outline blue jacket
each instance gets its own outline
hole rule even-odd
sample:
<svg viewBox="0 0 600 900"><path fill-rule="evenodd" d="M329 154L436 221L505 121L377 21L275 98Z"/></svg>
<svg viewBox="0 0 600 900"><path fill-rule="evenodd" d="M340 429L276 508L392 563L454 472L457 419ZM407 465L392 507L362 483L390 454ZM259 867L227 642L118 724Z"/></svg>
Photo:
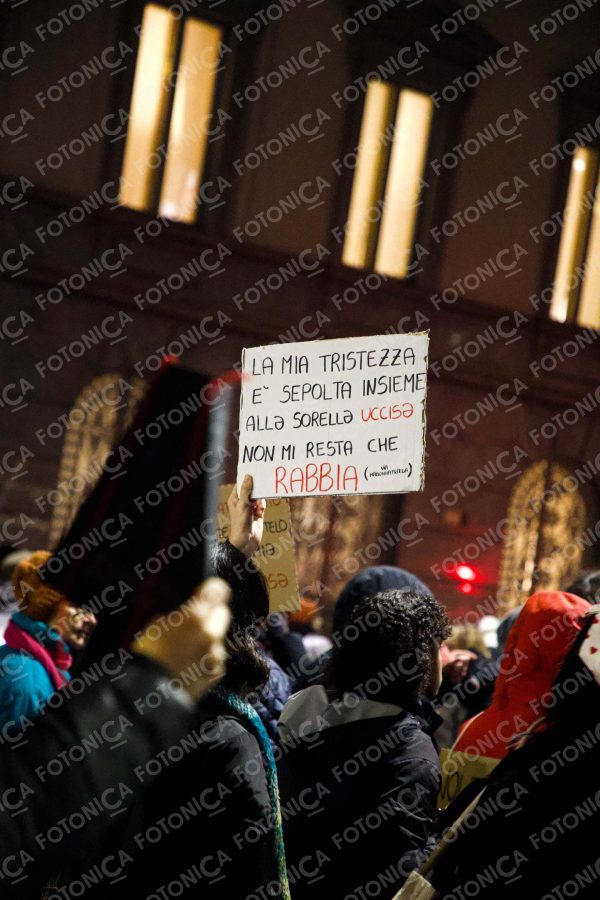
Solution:
<svg viewBox="0 0 600 900"><path fill-rule="evenodd" d="M0 648L0 728L14 724L19 731L24 719L33 720L40 714L42 707L55 690L49 675L42 663L22 651L3 644ZM11 617L11 621L32 636L41 644L48 649L60 639L58 633L46 624L32 619L18 611ZM70 676L60 670L67 680Z"/></svg>

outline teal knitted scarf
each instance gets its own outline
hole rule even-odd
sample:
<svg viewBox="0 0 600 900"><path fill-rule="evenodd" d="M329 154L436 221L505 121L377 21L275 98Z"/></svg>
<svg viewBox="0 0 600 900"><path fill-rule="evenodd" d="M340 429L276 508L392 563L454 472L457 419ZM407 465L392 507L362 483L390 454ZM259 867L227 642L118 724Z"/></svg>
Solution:
<svg viewBox="0 0 600 900"><path fill-rule="evenodd" d="M273 831L275 844L274 848L277 864L280 886L280 897L284 900L291 900L287 871L276 765L269 737L261 720L254 708L229 689L217 685L210 693L228 710L247 722L258 741L262 756L265 763L268 791L271 805L274 825Z"/></svg>

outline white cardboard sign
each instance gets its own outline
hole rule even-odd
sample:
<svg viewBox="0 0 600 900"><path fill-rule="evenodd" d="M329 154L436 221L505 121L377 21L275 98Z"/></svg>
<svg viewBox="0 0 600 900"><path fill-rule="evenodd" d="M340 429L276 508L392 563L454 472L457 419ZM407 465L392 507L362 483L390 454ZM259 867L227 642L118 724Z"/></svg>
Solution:
<svg viewBox="0 0 600 900"><path fill-rule="evenodd" d="M420 332L263 346L244 349L242 356L243 375L240 408L238 484L246 473L254 476L253 496L266 498L294 496L397 493L422 490L424 474L425 409L429 333Z"/></svg>

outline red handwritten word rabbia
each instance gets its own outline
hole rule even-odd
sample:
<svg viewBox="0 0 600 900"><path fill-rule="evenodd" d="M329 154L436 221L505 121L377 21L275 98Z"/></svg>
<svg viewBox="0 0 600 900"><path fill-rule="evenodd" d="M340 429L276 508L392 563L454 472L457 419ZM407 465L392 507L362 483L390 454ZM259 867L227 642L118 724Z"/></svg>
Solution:
<svg viewBox="0 0 600 900"><path fill-rule="evenodd" d="M290 469L284 466L278 466L275 470L275 494L302 493L334 493L359 490L359 477L355 465L343 465L324 462L319 464L309 463L303 466L297 466Z"/></svg>

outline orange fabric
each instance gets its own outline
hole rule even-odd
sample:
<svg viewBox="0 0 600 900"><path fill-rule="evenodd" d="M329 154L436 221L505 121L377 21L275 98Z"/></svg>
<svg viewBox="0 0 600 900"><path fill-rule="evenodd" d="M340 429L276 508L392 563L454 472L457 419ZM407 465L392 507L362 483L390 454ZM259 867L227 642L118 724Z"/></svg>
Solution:
<svg viewBox="0 0 600 900"><path fill-rule="evenodd" d="M581 619L590 609L589 603L573 594L551 591L540 591L530 597L510 631L490 707L468 721L462 726L453 749L475 755L501 759L509 752L513 737L526 731L545 714L543 697L548 705L552 685L574 637L581 628Z"/></svg>
<svg viewBox="0 0 600 900"><path fill-rule="evenodd" d="M41 577L38 570L45 565L53 555L47 551L36 551L16 566L12 576L13 589L21 612L36 621L48 622L58 611L61 604L69 603L67 598L44 582Z"/></svg>

